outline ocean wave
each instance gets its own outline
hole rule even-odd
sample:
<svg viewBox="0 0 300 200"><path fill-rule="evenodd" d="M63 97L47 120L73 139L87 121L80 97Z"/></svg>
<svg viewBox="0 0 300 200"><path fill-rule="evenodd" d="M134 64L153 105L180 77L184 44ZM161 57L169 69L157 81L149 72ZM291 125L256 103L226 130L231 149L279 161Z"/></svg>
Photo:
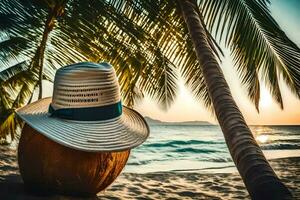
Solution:
<svg viewBox="0 0 300 200"><path fill-rule="evenodd" d="M196 140L185 140L187 141L179 140L175 140L173 141L165 142L161 142L146 144L142 145L145 147L176 147L180 146L189 145L206 144L225 144L224 142L218 141L214 141Z"/></svg>
<svg viewBox="0 0 300 200"><path fill-rule="evenodd" d="M167 158L163 157L165 158L157 159L147 159L143 160L137 159L129 159L128 163L126 164L134 166L140 165L144 165L156 163L173 162L173 161L178 162L185 162L189 160L187 157L179 157ZM224 163L231 163L232 161L233 160L229 157L220 158L208 157L194 157L192 158L194 162L205 162Z"/></svg>
<svg viewBox="0 0 300 200"><path fill-rule="evenodd" d="M273 142L278 143L287 143L294 144L292 143L296 144L294 143L299 144L300 144L300 139L296 139L292 138L293 139L276 139L271 142L275 143Z"/></svg>
<svg viewBox="0 0 300 200"><path fill-rule="evenodd" d="M276 144L271 144L261 145L261 148L264 150L287 150L291 149L292 150L296 149L300 149L300 144L296 144L282 143L278 143Z"/></svg>
<svg viewBox="0 0 300 200"><path fill-rule="evenodd" d="M184 128L171 126L167 127L155 127L151 137L142 145L134 149L129 159L127 168L133 172L140 171L146 172L150 171L152 172L166 170L191 171L196 169L211 172L221 170L218 168L232 167L234 165L225 142L221 131L215 127L191 127L185 126ZM259 143L268 158L275 158L291 156L295 156L300 148L300 127L293 128L287 127L276 127L267 126L263 127L255 127L253 132L256 137L260 135L267 135L265 143Z"/></svg>
<svg viewBox="0 0 300 200"><path fill-rule="evenodd" d="M218 163L221 162L219 163L228 162L232 162L232 161L231 157L227 157L229 158L211 158L204 161L216 162Z"/></svg>
<svg viewBox="0 0 300 200"><path fill-rule="evenodd" d="M190 147L186 148L184 148L174 149L173 152L182 153L204 153L206 154L219 152L221 151L210 149L198 149Z"/></svg>

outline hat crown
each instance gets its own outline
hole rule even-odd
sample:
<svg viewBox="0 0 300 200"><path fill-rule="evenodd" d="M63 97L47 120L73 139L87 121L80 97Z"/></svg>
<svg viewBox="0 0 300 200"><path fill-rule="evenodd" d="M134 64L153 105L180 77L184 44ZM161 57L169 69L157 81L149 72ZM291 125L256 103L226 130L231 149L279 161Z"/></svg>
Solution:
<svg viewBox="0 0 300 200"><path fill-rule="evenodd" d="M63 67L57 70L54 81L54 85L53 96L51 105L56 109L67 108L77 108L96 107L109 105L117 103L121 100L119 86L116 74L114 68L110 64L103 62L104 63L81 62Z"/></svg>

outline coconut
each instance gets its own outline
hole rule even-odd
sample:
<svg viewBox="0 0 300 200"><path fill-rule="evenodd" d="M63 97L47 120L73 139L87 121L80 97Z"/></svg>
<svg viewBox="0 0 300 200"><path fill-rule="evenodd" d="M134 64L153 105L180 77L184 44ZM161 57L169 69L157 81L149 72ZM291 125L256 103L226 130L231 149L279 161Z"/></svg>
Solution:
<svg viewBox="0 0 300 200"><path fill-rule="evenodd" d="M127 150L118 152L87 152L74 149L64 146L51 140L38 132L25 123L21 136L18 148L18 162L21 174L26 188L41 193L59 193L71 195L89 196L94 195L108 187L119 175L127 162L131 150Z"/></svg>

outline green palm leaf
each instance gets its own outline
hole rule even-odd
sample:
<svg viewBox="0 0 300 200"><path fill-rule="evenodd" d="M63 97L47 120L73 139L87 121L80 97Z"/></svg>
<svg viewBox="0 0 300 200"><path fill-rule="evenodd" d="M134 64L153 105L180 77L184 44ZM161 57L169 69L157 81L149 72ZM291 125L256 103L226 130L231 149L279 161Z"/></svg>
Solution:
<svg viewBox="0 0 300 200"><path fill-rule="evenodd" d="M6 139L6 136L9 135L10 135L12 141L15 138L17 126L18 128L21 124L21 123L15 116L15 112L13 111L8 111L6 116L0 117L0 140L2 139ZM2 120L3 119L5 120Z"/></svg>
<svg viewBox="0 0 300 200"><path fill-rule="evenodd" d="M4 68L5 66L10 65L11 60L17 60L19 56L23 54L24 53L23 50L28 48L28 42L25 37L13 36L9 37L7 34L3 33L1 34L0 32L0 70Z"/></svg>
<svg viewBox="0 0 300 200"><path fill-rule="evenodd" d="M158 50L158 56L161 58L159 63L156 64L161 67L157 68L153 68L152 66L148 66L145 70L144 74L140 80L139 87L146 93L156 100L161 107L161 108L165 110L169 109L172 104L175 100L178 90L178 86L179 72L174 64Z"/></svg>
<svg viewBox="0 0 300 200"><path fill-rule="evenodd" d="M80 4L71 5L73 14L71 13L62 19L66 25L58 28L63 32L72 32L68 30L75 30L71 36L71 45L83 54L87 54L90 60L104 60L113 64L116 68L120 83L124 101L127 105L131 106L147 91L163 105L168 108L170 103L174 98L170 95L175 95L176 87L172 90L167 84L170 84L175 77L169 73L178 63L180 55L186 54L185 49L181 47L185 44L185 38L180 36L178 32L178 28L174 26L173 20L181 21L177 14L172 14L174 19L170 18L171 14L174 10L172 6L169 11L162 13L156 12L155 16L146 10L140 11L141 2L119 1L111 1L103 2L99 1L93 3L93 8L100 8L97 14L98 9L93 10L93 15L91 15L90 7L86 8ZM140 85L149 79L145 79L144 75L147 70L152 68L159 69L151 79L156 89L160 80L160 85L167 83L164 88L167 95L162 95L163 91L155 90L150 90L148 86L145 92L145 85ZM161 81L161 76L165 70L166 81ZM177 27L183 28L182 24L178 22ZM98 15L101 20L94 22ZM149 4L147 9L153 9ZM164 57L166 62L162 64ZM105 11L100 9L106 7ZM157 23L163 24L159 27ZM172 42L174 45L167 45ZM82 13L79 17L78 13Z"/></svg>
<svg viewBox="0 0 300 200"><path fill-rule="evenodd" d="M11 78L15 76L21 72L28 70L29 66L28 60L27 62L26 60L21 62L20 62L14 65L9 67L2 71L0 71L0 83L2 87L2 83L7 81Z"/></svg>
<svg viewBox="0 0 300 200"><path fill-rule="evenodd" d="M259 96L259 80L264 80L276 102L283 108L283 104L279 84L281 77L295 95L300 98L300 50L298 46L289 39L272 17L268 7L269 1L259 0L226 0L222 1L214 0L203 0L201 3L201 8L204 12L205 20L211 32L215 31L215 36L225 41L225 44L230 47L237 68L242 81L246 86L250 98L255 104L258 110Z"/></svg>

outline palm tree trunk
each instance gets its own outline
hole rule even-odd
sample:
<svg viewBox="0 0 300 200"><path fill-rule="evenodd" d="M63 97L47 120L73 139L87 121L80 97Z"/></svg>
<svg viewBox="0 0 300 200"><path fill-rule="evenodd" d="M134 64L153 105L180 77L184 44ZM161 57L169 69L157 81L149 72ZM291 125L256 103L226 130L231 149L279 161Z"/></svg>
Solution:
<svg viewBox="0 0 300 200"><path fill-rule="evenodd" d="M63 14L65 5L66 5L67 0L63 0L61 1L56 3L56 5L52 8L49 11L46 22L45 23L44 29L41 42L39 46L33 59L33 68L38 69L39 77L39 94L38 99L41 99L42 97L43 85L42 85L44 65L44 55L48 38L48 37L50 33L53 29L55 24L55 19Z"/></svg>
<svg viewBox="0 0 300 200"><path fill-rule="evenodd" d="M292 195L284 184L280 181L264 156L262 151L256 142L252 134L232 96L228 85L225 79L222 71L209 45L204 27L201 21L202 17L195 1L191 0L179 0L178 2L194 46L201 69L214 107L215 112L223 133L232 158L241 176L252 199L292 199Z"/></svg>
<svg viewBox="0 0 300 200"><path fill-rule="evenodd" d="M55 13L54 11L50 11L46 20L44 29L41 42L39 46L35 55L33 63L35 63L35 66L32 67L39 69L39 94L38 99L41 99L42 97L43 86L42 83L43 77L43 73L44 55L48 38L49 34L52 30L54 25L54 21L56 17Z"/></svg>

